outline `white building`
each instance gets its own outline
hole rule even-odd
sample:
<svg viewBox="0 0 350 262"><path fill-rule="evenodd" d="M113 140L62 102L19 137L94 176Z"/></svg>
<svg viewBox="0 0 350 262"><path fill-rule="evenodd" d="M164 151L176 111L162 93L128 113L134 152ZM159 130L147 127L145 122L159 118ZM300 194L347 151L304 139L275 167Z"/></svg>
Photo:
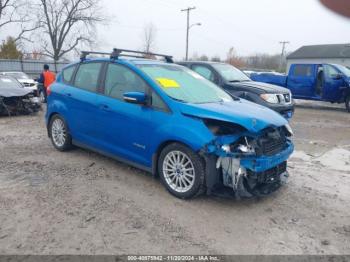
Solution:
<svg viewBox="0 0 350 262"><path fill-rule="evenodd" d="M289 72L290 64L320 64L325 63L336 64L340 64L345 66L350 67L350 44L332 44L328 45L320 45L304 46L287 56L287 72Z"/></svg>

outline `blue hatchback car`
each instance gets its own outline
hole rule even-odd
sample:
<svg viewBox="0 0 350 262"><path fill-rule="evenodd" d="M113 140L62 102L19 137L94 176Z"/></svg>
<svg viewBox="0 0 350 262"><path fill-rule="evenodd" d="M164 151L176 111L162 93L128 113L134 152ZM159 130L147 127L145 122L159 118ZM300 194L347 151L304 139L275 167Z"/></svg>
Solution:
<svg viewBox="0 0 350 262"><path fill-rule="evenodd" d="M84 52L80 62L66 66L58 76L56 82L47 89L48 99L46 118L48 133L54 147L60 151L66 151L74 145L98 152L150 172L155 176L159 176L162 182L169 192L177 197L185 199L194 197L203 193L241 197L262 196L276 191L288 179L287 160L293 151L292 131L286 120L277 113L267 108L230 95L214 84L187 68L173 63L171 57L164 55L166 61L151 60L139 58L144 53L135 51L115 49L109 58L88 58L89 54L104 54L106 53Z"/></svg>

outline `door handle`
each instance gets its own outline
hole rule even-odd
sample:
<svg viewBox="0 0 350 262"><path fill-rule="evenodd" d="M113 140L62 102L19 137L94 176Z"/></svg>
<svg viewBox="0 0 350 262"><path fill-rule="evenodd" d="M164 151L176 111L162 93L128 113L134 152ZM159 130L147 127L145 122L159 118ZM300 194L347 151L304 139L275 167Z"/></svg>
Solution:
<svg viewBox="0 0 350 262"><path fill-rule="evenodd" d="M105 104L101 104L99 107L101 110L109 112L110 111L110 107L109 106Z"/></svg>
<svg viewBox="0 0 350 262"><path fill-rule="evenodd" d="M73 95L70 93L65 93L66 96L71 97Z"/></svg>

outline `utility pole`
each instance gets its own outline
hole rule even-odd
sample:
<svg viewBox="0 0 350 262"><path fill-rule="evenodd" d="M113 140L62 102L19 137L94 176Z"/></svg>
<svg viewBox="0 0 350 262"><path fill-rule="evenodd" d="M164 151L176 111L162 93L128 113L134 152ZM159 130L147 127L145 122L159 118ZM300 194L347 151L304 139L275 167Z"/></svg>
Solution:
<svg viewBox="0 0 350 262"><path fill-rule="evenodd" d="M288 41L281 41L279 42L282 46L282 49L280 63L280 69L282 70L284 55L285 55L286 45L291 43Z"/></svg>
<svg viewBox="0 0 350 262"><path fill-rule="evenodd" d="M187 12L187 22L186 39L186 62L188 59L188 55L189 39L190 22L190 11L194 10L195 9L197 8L195 7L189 7L185 9L180 10L183 12Z"/></svg>

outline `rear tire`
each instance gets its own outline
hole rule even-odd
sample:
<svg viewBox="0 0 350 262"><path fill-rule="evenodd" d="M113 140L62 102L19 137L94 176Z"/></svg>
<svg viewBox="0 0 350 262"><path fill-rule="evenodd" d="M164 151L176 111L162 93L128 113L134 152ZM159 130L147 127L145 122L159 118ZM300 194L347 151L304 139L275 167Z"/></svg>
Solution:
<svg viewBox="0 0 350 262"><path fill-rule="evenodd" d="M348 95L345 101L345 105L348 112L350 113L350 95Z"/></svg>
<svg viewBox="0 0 350 262"><path fill-rule="evenodd" d="M68 127L65 120L59 115L54 115L51 119L49 125L49 134L53 145L57 150L62 151L66 151L72 148L72 139L68 131Z"/></svg>
<svg viewBox="0 0 350 262"><path fill-rule="evenodd" d="M198 196L204 192L205 188L205 169L203 161L199 155L186 146L179 143L172 143L164 148L161 153L158 160L158 169L161 181L169 192L176 197L183 199L189 199Z"/></svg>

